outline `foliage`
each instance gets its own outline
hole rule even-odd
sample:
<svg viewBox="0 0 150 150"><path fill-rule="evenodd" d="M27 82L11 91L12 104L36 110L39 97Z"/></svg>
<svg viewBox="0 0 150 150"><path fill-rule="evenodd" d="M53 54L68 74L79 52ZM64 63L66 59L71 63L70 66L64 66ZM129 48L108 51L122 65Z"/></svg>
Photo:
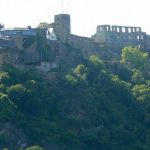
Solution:
<svg viewBox="0 0 150 150"><path fill-rule="evenodd" d="M68 83L73 86L78 86L78 85L86 82L87 72L88 72L86 67L84 65L80 64L78 66L72 70L72 72L66 75L65 78L67 82Z"/></svg>
<svg viewBox="0 0 150 150"><path fill-rule="evenodd" d="M48 29L50 26L51 25L46 22L41 22L37 27L37 28L44 29Z"/></svg>
<svg viewBox="0 0 150 150"><path fill-rule="evenodd" d="M26 150L44 150L42 147L38 146L33 146L29 148L26 148Z"/></svg>
<svg viewBox="0 0 150 150"><path fill-rule="evenodd" d="M138 100L143 101L148 101L146 100L150 101L150 85L140 84L142 85L135 85L132 90L133 90L133 94L137 97Z"/></svg>
<svg viewBox="0 0 150 150"><path fill-rule="evenodd" d="M91 56L89 60L93 65L95 68L96 69L100 69L104 68L104 64L102 60L95 56Z"/></svg>
<svg viewBox="0 0 150 150"><path fill-rule="evenodd" d="M1 78L0 91L1 91L0 98L0 122L10 122L18 128L22 130L26 137L27 150L59 149L61 150L65 149L68 150L72 149L85 150L100 150L98 149L107 150L107 149L114 150L139 150L137 149L149 150L150 142L149 144L150 122L150 94L150 82L148 72L146 77L146 73L139 67L132 69L129 65L125 63L127 71L129 69L131 73L127 83L127 81L123 80L118 76L112 73L101 59L95 56L91 56L85 63L77 65L75 68L63 74L59 74L55 76L55 79L51 80L46 80L45 76L33 71L24 71L18 70L9 65L4 67L3 68L3 72L0 73ZM0 139L3 143L0 143L0 149L3 149L2 144L5 145L4 140L7 141L1 134ZM10 140L6 146L11 150L11 145L15 145ZM36 146L28 147L31 145L39 145L43 147Z"/></svg>
<svg viewBox="0 0 150 150"><path fill-rule="evenodd" d="M130 47L126 47L122 49L122 53L121 58L122 56L122 62L128 64L131 68L134 67L141 70L146 68L148 64L148 54L146 51L145 53L141 52L141 50L135 47L136 48Z"/></svg>
<svg viewBox="0 0 150 150"><path fill-rule="evenodd" d="M145 82L143 72L139 71L141 70L133 69L132 74L132 82L135 84L141 84Z"/></svg>
<svg viewBox="0 0 150 150"><path fill-rule="evenodd" d="M1 93L0 94L0 111L1 109L0 114L0 120L2 121L9 120L13 119L13 118L15 114L14 115L15 111L15 106L11 100L9 99L8 95Z"/></svg>

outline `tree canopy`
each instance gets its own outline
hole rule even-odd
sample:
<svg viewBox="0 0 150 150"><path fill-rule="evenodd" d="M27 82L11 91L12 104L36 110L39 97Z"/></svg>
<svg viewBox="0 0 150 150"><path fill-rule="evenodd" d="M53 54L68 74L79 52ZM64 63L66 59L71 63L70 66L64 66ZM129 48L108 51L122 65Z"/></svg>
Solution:
<svg viewBox="0 0 150 150"><path fill-rule="evenodd" d="M15 150L20 147L21 144L26 143L27 147L26 150L36 150L51 149L70 150L74 149L83 150L121 150L149 150L150 144L149 140L150 134L150 79L149 72L141 67L149 67L148 57L147 54L137 49L129 47L122 51L123 70L130 72L129 74L124 74L124 76L130 76L123 81L122 74L112 72L107 64L98 57L92 56L87 60L79 64L72 69L64 73L57 73L54 79L47 80L46 76L35 71L25 71L16 69L11 66L4 66L3 70L0 74L1 79L0 88L0 130L6 132L0 132L0 150L6 147L11 150ZM136 61L134 54L134 50L138 58ZM135 59L130 58L130 54Z"/></svg>

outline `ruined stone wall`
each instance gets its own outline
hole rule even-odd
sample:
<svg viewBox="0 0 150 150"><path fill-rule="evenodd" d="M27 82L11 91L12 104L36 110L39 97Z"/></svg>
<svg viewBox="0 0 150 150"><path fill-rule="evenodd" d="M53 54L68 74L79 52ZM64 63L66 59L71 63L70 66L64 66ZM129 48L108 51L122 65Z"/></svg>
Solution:
<svg viewBox="0 0 150 150"><path fill-rule="evenodd" d="M34 63L32 64L40 63L41 60L40 55L40 54L37 50L37 44L35 41L31 46L23 50L23 63L27 64L31 64Z"/></svg>
<svg viewBox="0 0 150 150"><path fill-rule="evenodd" d="M78 35L73 35L71 34L68 38L67 43L73 47L81 50L84 55L88 57L88 56L95 55L99 55L100 51L99 43L96 43L92 38L77 36Z"/></svg>
<svg viewBox="0 0 150 150"><path fill-rule="evenodd" d="M19 50L23 50L23 36L19 35L14 35L16 36L11 36L12 39L15 44L15 48Z"/></svg>
<svg viewBox="0 0 150 150"><path fill-rule="evenodd" d="M0 51L1 63L2 64L7 63L11 64L16 63L20 63L21 61L20 56L20 52L19 51L11 50L7 50L3 49Z"/></svg>
<svg viewBox="0 0 150 150"><path fill-rule="evenodd" d="M68 53L66 48L65 48L64 44L58 41L53 41L47 40L47 44L50 48L51 53L52 57L52 61L56 61L56 57L58 57L63 56L61 57L68 55L67 53Z"/></svg>
<svg viewBox="0 0 150 150"><path fill-rule="evenodd" d="M52 62L56 62L58 64L62 66L64 66L68 67L73 66L79 62L81 58L80 59L81 55L81 51L79 50L74 49L71 44L70 46L68 43L62 43L58 41L49 41L48 39L47 43L50 48L52 57Z"/></svg>
<svg viewBox="0 0 150 150"><path fill-rule="evenodd" d="M146 35L145 46L145 50L150 50L150 35Z"/></svg>
<svg viewBox="0 0 150 150"><path fill-rule="evenodd" d="M136 46L140 48L145 48L145 43L146 33L141 31L141 28L139 27L134 27L118 26L102 25L97 27L97 31L95 37L95 41L97 42L104 43L112 45L121 46L119 47L130 46Z"/></svg>
<svg viewBox="0 0 150 150"><path fill-rule="evenodd" d="M15 44L11 38L7 37L8 38L2 37L0 39L0 47L5 48L13 49L15 46Z"/></svg>
<svg viewBox="0 0 150 150"><path fill-rule="evenodd" d="M36 66L37 69L43 72L48 72L52 70L53 69L57 69L58 68L58 64L55 62L41 62L40 65Z"/></svg>

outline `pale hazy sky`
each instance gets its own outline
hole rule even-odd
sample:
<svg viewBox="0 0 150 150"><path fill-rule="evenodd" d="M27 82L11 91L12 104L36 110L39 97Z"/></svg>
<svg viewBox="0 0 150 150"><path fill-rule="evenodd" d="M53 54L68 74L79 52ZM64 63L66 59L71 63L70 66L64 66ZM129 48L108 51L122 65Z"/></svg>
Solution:
<svg viewBox="0 0 150 150"><path fill-rule="evenodd" d="M53 15L61 13L69 13L71 16L72 33L79 35L90 36L96 32L97 25L106 24L114 25L137 26L141 26L143 31L150 33L150 0L0 0L0 23L4 24L7 27L20 27L30 25L35 26L42 22L46 22L50 23L53 22Z"/></svg>

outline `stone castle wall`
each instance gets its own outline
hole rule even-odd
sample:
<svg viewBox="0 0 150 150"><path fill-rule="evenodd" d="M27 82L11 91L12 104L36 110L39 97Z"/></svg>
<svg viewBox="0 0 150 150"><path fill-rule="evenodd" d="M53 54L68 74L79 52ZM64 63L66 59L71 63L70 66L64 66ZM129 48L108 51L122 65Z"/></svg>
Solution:
<svg viewBox="0 0 150 150"><path fill-rule="evenodd" d="M54 31L57 37L58 42L66 44L68 44L72 47L76 49L80 49L85 57L87 57L93 54L98 54L100 51L99 43L96 43L93 38L84 37L71 34L70 16L71 15L65 14L60 14L55 16L54 23L52 23L52 25L54 29ZM63 53L62 51L61 53ZM64 54L63 56L65 56Z"/></svg>
<svg viewBox="0 0 150 150"><path fill-rule="evenodd" d="M94 40L94 39L86 37L77 36L77 35L70 34L68 38L67 43L73 47L81 50L83 54L87 56L87 57L93 54L94 56L94 54L98 54L100 51L99 43L96 43Z"/></svg>
<svg viewBox="0 0 150 150"><path fill-rule="evenodd" d="M115 45L120 47L129 46L136 46L140 48L144 48L146 47L145 43L146 39L146 33L141 31L141 28L139 27L135 27L119 26L101 25L97 27L97 31L95 37L94 37L96 42L104 43L112 45Z"/></svg>
<svg viewBox="0 0 150 150"><path fill-rule="evenodd" d="M150 36L143 32L140 27L113 26L107 25L102 25L97 27L97 31L95 35L91 38L85 37L80 36L71 34L70 15L66 14L60 14L55 16L54 21L50 26L54 31L57 38L53 41L49 39L46 39L46 32L47 28L43 29L42 36L40 36L40 40L33 43L28 48L24 48L23 45L24 37L19 35L12 36L7 39L0 38L0 47L9 48L15 51L7 51L0 54L0 64L2 64L5 60L13 64L19 65L25 67L25 65L28 65L28 68L33 67L37 68L44 71L48 71L51 69L57 68L60 64L60 66L65 62L66 66L72 66L69 64L77 64L80 60L82 55L85 59L92 55L100 56L107 59L107 55L111 55L116 59L117 56L120 56L120 48L127 46L136 46L142 49L150 50ZM49 54L51 54L51 60L44 60L42 56L42 49L43 51L49 50ZM106 51L106 47L99 47L104 45L108 45L110 52ZM35 38L36 40L39 38L36 38L38 34L36 34ZM36 29L36 33L39 31ZM118 48L116 52L114 51ZM41 35L41 32L38 33ZM46 45L48 48L46 49ZM47 57L47 52L46 55Z"/></svg>

